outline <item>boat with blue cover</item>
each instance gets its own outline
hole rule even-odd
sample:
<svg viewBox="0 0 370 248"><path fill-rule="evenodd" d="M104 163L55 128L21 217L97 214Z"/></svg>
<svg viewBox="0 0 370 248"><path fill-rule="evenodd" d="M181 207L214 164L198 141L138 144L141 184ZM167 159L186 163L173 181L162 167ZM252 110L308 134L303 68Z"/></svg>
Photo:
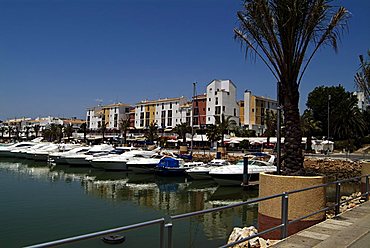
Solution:
<svg viewBox="0 0 370 248"><path fill-rule="evenodd" d="M155 171L158 175L167 176L176 176L183 175L187 174L184 172L190 167L186 167L183 159L171 157L165 157L160 160L160 161L157 166L156 165Z"/></svg>

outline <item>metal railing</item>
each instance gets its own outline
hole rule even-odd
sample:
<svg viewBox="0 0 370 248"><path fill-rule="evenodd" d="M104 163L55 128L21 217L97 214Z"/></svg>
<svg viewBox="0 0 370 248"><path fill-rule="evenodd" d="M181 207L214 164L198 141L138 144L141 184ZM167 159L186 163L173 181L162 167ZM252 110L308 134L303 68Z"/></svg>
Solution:
<svg viewBox="0 0 370 248"><path fill-rule="evenodd" d="M169 222L165 223L164 218L154 220L117 228L107 230L83 235L64 239L30 246L28 248L48 247L75 242L94 238L104 236L108 234L116 233L158 224L160 225L160 248L164 248L165 230L166 228L167 236L167 248L173 248L173 228L176 221L192 217L225 210L233 208L252 204L280 197L281 199L281 222L280 224L268 229L226 245L220 247L231 247L259 236L273 231L280 230L281 232L281 239L288 237L288 227L289 225L308 218L312 216L329 210L334 208L335 215L340 214L340 206L344 203L360 198L365 197L365 201L369 201L369 178L370 174L367 175L331 182L301 189L295 190L260 198L252 199L247 201L229 205L193 212L171 216ZM316 211L289 221L288 214L289 209L288 204L290 195L305 191L326 187L331 185L335 185L335 204ZM365 178L365 190L360 196L341 201L341 184L348 182L360 182L362 178Z"/></svg>
<svg viewBox="0 0 370 248"><path fill-rule="evenodd" d="M68 238L63 239L39 244L28 246L25 248L35 248L48 247L52 247L65 244L72 243L84 240L92 239L93 238L105 236L109 234L119 233L122 232L131 230L145 227L155 225L159 225L160 227L160 232L159 236L160 242L160 248L164 248L164 232L165 222L164 218L160 218L162 219L158 219L131 225L106 230L87 234Z"/></svg>

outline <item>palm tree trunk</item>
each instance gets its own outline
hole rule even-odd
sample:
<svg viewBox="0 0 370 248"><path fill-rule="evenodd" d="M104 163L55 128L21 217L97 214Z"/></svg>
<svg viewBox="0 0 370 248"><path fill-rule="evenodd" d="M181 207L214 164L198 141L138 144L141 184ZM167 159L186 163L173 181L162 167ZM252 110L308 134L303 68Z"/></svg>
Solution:
<svg viewBox="0 0 370 248"><path fill-rule="evenodd" d="M285 150L284 169L283 173L291 175L296 174L298 175L303 173L303 156L301 147L302 133L301 134L300 116L298 106L299 96L298 87L283 87L285 88L283 96L284 111L285 133L285 139L284 144Z"/></svg>

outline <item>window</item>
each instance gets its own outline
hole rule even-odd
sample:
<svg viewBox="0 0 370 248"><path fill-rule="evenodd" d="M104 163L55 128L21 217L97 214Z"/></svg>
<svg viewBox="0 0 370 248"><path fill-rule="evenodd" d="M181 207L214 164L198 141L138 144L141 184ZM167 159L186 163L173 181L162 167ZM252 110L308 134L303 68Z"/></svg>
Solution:
<svg viewBox="0 0 370 248"><path fill-rule="evenodd" d="M210 108L208 108L208 111L210 111Z"/></svg>
<svg viewBox="0 0 370 248"><path fill-rule="evenodd" d="M223 113L224 112L225 112L226 109L225 106L222 106Z"/></svg>
<svg viewBox="0 0 370 248"><path fill-rule="evenodd" d="M215 109L215 115L220 115L221 113L221 107L220 106L216 106Z"/></svg>
<svg viewBox="0 0 370 248"><path fill-rule="evenodd" d="M208 117L208 121L210 121L210 117Z"/></svg>
<svg viewBox="0 0 370 248"><path fill-rule="evenodd" d="M236 116L236 109L234 107L234 116Z"/></svg>
<svg viewBox="0 0 370 248"><path fill-rule="evenodd" d="M170 107L168 108L172 109L172 103L170 103Z"/></svg>
<svg viewBox="0 0 370 248"><path fill-rule="evenodd" d="M141 104L141 111L143 111L143 106Z"/></svg>
<svg viewBox="0 0 370 248"><path fill-rule="evenodd" d="M216 97L216 99L215 104L218 105L218 97Z"/></svg>
<svg viewBox="0 0 370 248"><path fill-rule="evenodd" d="M211 98L209 98L209 101L211 101Z"/></svg>

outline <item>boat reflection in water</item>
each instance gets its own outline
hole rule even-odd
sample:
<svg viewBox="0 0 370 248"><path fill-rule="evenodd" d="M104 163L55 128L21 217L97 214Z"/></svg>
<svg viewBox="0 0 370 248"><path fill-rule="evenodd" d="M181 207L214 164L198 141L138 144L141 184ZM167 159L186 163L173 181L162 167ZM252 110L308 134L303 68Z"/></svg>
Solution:
<svg viewBox="0 0 370 248"><path fill-rule="evenodd" d="M28 160L6 161L0 160L0 172L4 171L14 174L24 174L34 179L45 179L51 182L79 183L87 195L94 204L101 205L98 201L107 200L115 203L107 205L107 211L117 211L117 207L126 208L128 212L135 212L139 215L149 213L152 219L201 210L248 200L258 196L258 190L245 190L235 187L220 187L212 180L190 180L185 177L162 177L152 174L136 174L132 172L109 172L93 168L79 167L70 167L66 165L56 165L49 167L44 163L36 163ZM234 226L254 225L257 217L257 205L234 208L198 216L174 222L173 230L174 240L174 247L191 247L216 246L224 244ZM121 210L117 213L124 221L126 213ZM65 194L67 199L71 188L65 187ZM67 200L64 203L70 207L73 203ZM133 224L132 219L121 225ZM93 220L98 216L83 216ZM95 230L101 230L102 226L96 226ZM147 235L156 236L158 232ZM139 217L137 222L143 221Z"/></svg>

